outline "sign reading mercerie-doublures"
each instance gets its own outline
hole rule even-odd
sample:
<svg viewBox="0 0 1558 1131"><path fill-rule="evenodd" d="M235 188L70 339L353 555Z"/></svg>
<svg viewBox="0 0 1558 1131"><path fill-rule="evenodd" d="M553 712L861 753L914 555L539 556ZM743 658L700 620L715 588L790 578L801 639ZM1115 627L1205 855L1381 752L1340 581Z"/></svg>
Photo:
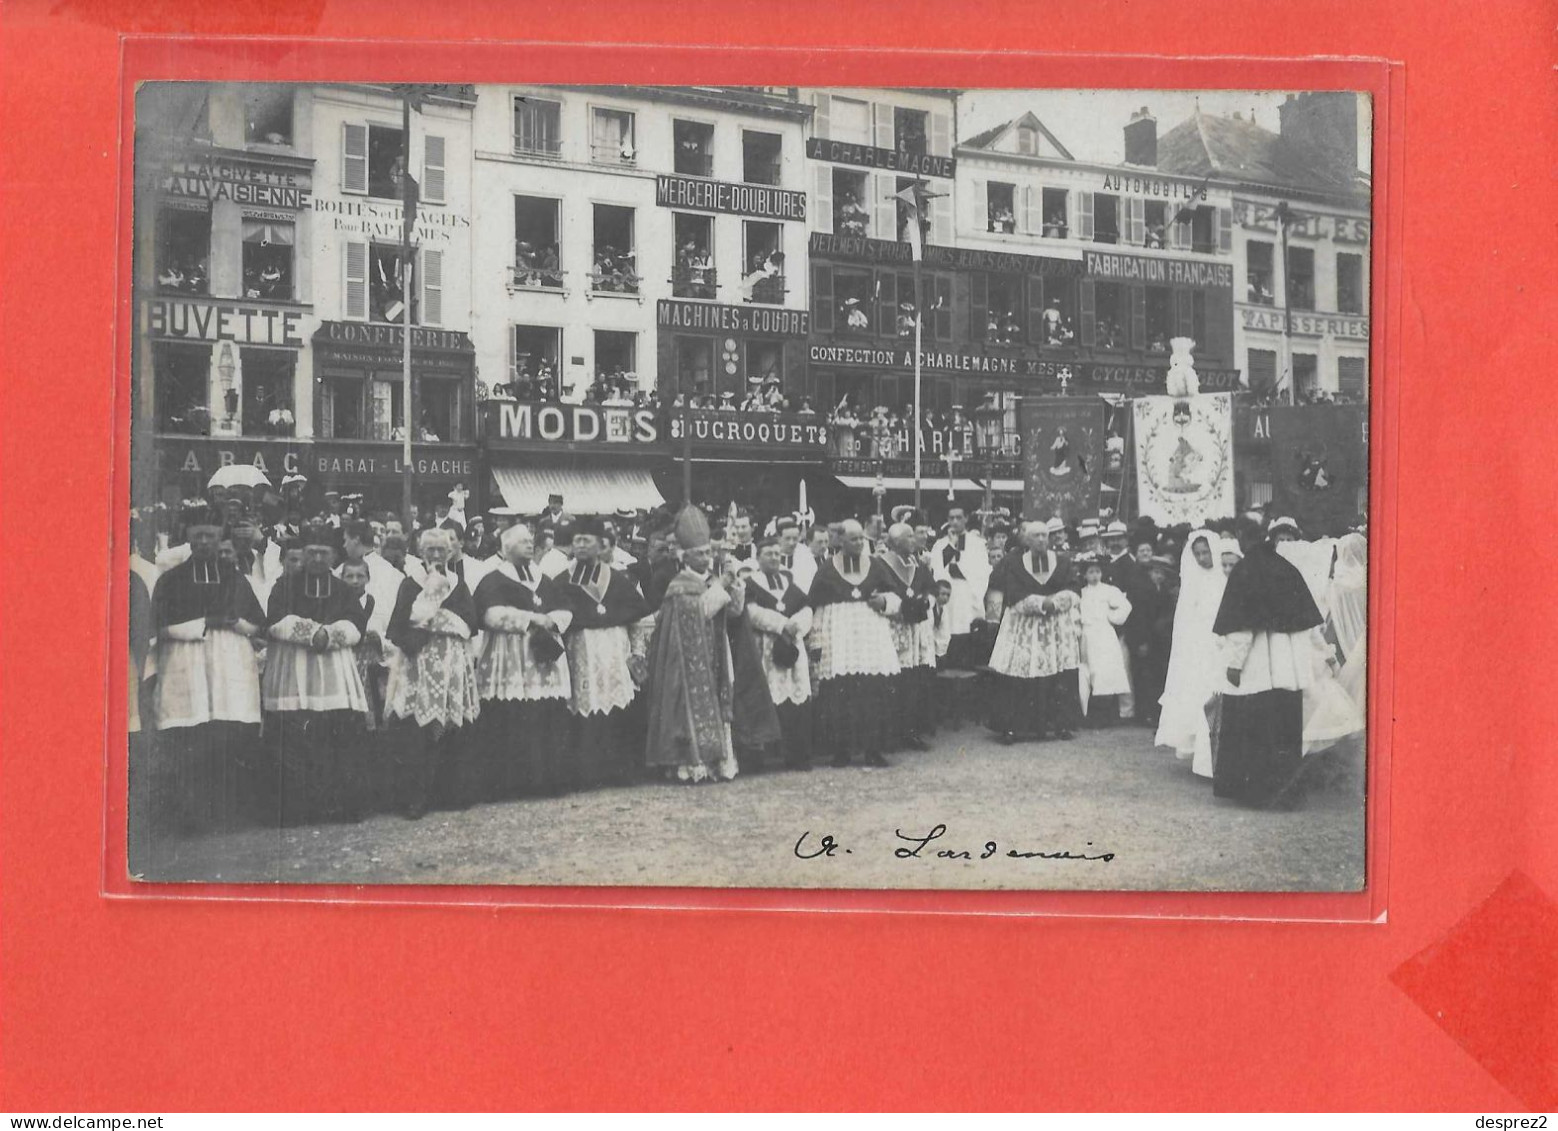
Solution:
<svg viewBox="0 0 1558 1131"><path fill-rule="evenodd" d="M656 204L662 207L682 208L742 215L775 220L806 221L806 196L804 192L771 186L717 181L694 177L671 175L659 175L656 184Z"/></svg>

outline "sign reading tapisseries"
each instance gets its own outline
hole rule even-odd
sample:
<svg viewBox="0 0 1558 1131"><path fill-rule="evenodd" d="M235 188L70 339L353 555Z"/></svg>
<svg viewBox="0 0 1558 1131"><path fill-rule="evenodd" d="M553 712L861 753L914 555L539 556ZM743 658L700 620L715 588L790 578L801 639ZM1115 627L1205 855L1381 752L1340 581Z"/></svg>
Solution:
<svg viewBox="0 0 1558 1131"><path fill-rule="evenodd" d="M955 158L881 148L869 145L812 137L806 143L806 156L812 159L927 176L953 178L955 171Z"/></svg>
<svg viewBox="0 0 1558 1131"><path fill-rule="evenodd" d="M806 193L772 186L724 182L686 176L659 175L656 187L656 204L663 207L694 209L780 220L804 221L806 217Z"/></svg>
<svg viewBox="0 0 1558 1131"><path fill-rule="evenodd" d="M1296 335L1315 337L1332 337L1357 340L1367 340L1369 336L1369 318L1361 315L1334 315L1294 311L1285 316L1290 320L1291 332ZM1248 330L1282 332L1285 326L1284 313L1280 308L1242 304L1238 307L1243 327Z"/></svg>
<svg viewBox="0 0 1558 1131"><path fill-rule="evenodd" d="M745 336L806 338L810 329L810 312L762 306L742 306L670 299L661 299L657 308L657 326L663 329L708 333L723 333Z"/></svg>
<svg viewBox="0 0 1558 1131"><path fill-rule="evenodd" d="M1213 263L1176 259L1169 259L1114 253L1103 253L1088 251L1085 255L1085 274L1096 279L1229 289L1233 286L1232 264Z"/></svg>

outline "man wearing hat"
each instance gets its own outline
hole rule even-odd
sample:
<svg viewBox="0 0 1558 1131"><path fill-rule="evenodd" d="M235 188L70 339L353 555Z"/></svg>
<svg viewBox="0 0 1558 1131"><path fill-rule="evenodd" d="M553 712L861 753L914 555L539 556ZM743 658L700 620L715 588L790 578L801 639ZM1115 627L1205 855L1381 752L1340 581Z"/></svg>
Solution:
<svg viewBox="0 0 1558 1131"><path fill-rule="evenodd" d="M783 564L783 543L777 538L766 538L758 545L758 568L746 585L745 615L757 638L762 669L780 729L783 760L786 768L810 770L813 738L810 666L806 639L812 628L813 614L806 594Z"/></svg>
<svg viewBox="0 0 1558 1131"><path fill-rule="evenodd" d="M736 775L735 733L737 685L728 619L743 614L746 585L737 578L735 563L728 559L717 572L707 520L696 508L685 507L675 522L674 535L681 552L681 569L669 583L657 617L649 654L647 764L676 780L689 783L728 780ZM778 722L765 685L759 689L769 724L756 747L779 739Z"/></svg>
<svg viewBox="0 0 1558 1131"><path fill-rule="evenodd" d="M1119 630L1121 651L1126 665L1129 689L1116 700L1119 720L1135 719L1136 711L1134 670L1140 667L1139 660L1133 663L1129 639L1134 638L1141 629L1146 607L1151 603L1146 591L1151 584L1144 569L1131 554L1130 533L1124 522L1114 519L1102 532L1108 558L1104 565L1103 581L1122 592L1132 607L1131 618ZM1142 711L1145 717L1152 711Z"/></svg>
<svg viewBox="0 0 1558 1131"><path fill-rule="evenodd" d="M574 718L575 783L585 787L629 781L640 760L642 736L635 725L633 706L647 673L642 646L643 634L631 631L651 612L632 580L602 561L602 529L597 519L585 517L571 527L572 565L553 579L556 605L550 614L564 635L570 671L570 710Z"/></svg>
<svg viewBox="0 0 1558 1131"><path fill-rule="evenodd" d="M947 607L950 637L947 658L949 667L966 667L971 665L973 655L972 640L973 622L982 615L991 569L987 547L981 534L967 529L967 511L956 504L948 511L947 532L931 549L931 565L935 580L951 582L952 595Z"/></svg>
<svg viewBox="0 0 1558 1131"><path fill-rule="evenodd" d="M302 573L281 579L272 590L267 613L268 644L262 689L268 747L267 770L275 772L277 821L284 827L315 819L354 820L360 816L358 780L351 759L368 710L368 701L353 651L367 629L367 612L350 589L331 573L337 532L321 524L307 527L302 536L304 563ZM366 524L356 520L351 525L365 529Z"/></svg>
<svg viewBox="0 0 1558 1131"><path fill-rule="evenodd" d="M263 632L265 617L249 584L234 567L217 560L222 518L214 508L195 504L183 514L190 557L166 570L157 580L153 595L157 671L156 706L157 741L151 745L148 785L155 827L188 833L233 823L253 764L261 719L259 680L252 639Z"/></svg>
<svg viewBox="0 0 1558 1131"><path fill-rule="evenodd" d="M1077 534L1079 546L1079 553L1103 559L1104 553L1101 529L1097 519L1088 518L1081 521L1077 528Z"/></svg>

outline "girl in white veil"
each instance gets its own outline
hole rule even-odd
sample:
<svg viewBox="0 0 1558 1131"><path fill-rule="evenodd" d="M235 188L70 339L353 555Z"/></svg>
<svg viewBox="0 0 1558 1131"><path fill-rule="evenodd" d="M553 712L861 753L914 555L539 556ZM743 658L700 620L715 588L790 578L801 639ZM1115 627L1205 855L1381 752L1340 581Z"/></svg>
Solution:
<svg viewBox="0 0 1558 1131"><path fill-rule="evenodd" d="M1335 568L1329 589L1329 613L1337 644L1344 660L1338 680L1362 713L1366 713L1367 548L1366 538L1361 534L1351 533L1339 540Z"/></svg>
<svg viewBox="0 0 1558 1131"><path fill-rule="evenodd" d="M1220 690L1224 674L1220 651L1212 630L1227 580L1220 559L1221 539L1209 530L1197 528L1186 540L1180 563L1180 591L1175 609L1169 665L1160 702L1161 714L1154 744L1173 748L1180 759L1191 759L1194 774L1212 777L1211 737L1206 710L1207 701Z"/></svg>

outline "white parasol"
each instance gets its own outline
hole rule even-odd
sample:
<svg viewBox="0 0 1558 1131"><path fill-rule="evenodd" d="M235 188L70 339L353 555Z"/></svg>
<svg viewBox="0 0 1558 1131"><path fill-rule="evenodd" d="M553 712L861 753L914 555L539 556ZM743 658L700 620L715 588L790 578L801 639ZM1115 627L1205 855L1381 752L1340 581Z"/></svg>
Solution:
<svg viewBox="0 0 1558 1131"><path fill-rule="evenodd" d="M255 466L251 464L234 463L220 468L214 473L208 482L208 488L220 486L226 488L238 486L250 488L273 486L267 476Z"/></svg>

